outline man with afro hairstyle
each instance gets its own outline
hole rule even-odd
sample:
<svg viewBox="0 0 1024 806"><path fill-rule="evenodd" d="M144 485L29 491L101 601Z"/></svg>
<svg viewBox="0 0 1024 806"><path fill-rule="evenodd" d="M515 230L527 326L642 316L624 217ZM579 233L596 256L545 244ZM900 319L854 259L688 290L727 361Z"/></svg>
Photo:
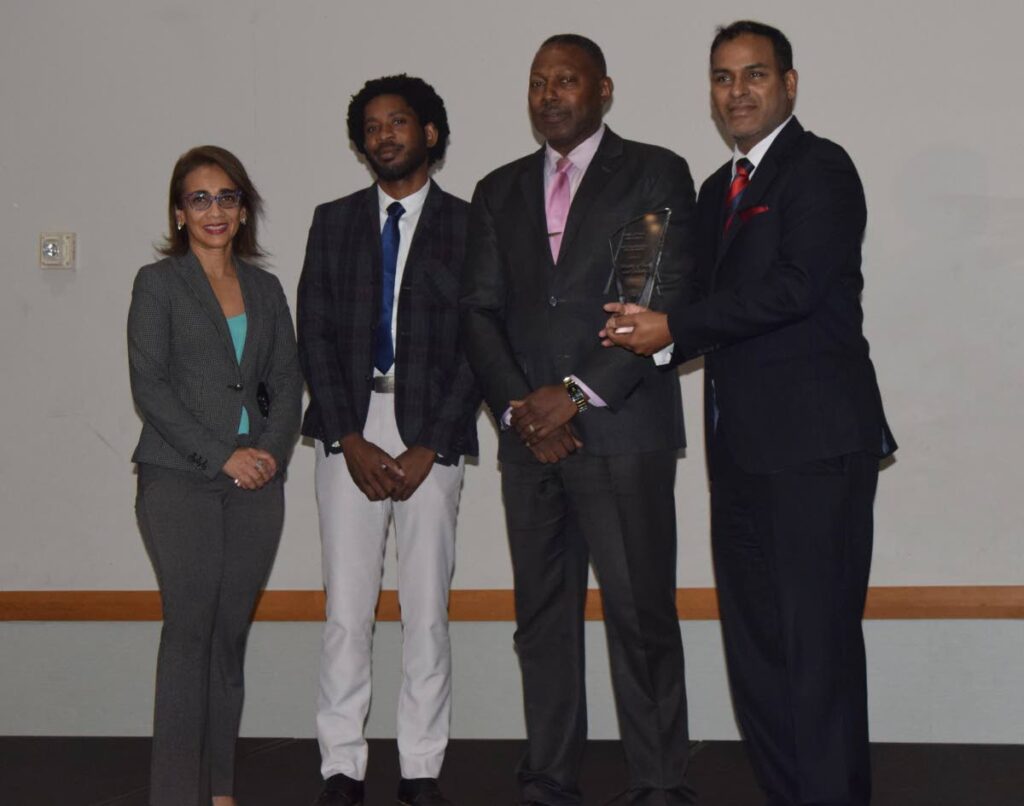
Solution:
<svg viewBox="0 0 1024 806"><path fill-rule="evenodd" d="M457 509L463 474L463 456L477 454L475 416L480 396L458 341L458 287L465 250L468 204L442 191L430 178L430 168L445 155L449 130L444 103L431 86L420 79L399 74L370 81L351 99L348 111L348 136L377 179L373 186L317 207L310 230L298 297L299 354L311 399L301 431L316 442L315 474L327 608L321 659L317 725L325 786L316 803L322 806L360 806L368 749L363 733L370 702L372 636L389 522L395 521L403 634L403 680L398 705L397 737L401 771L397 801L406 806L450 806L436 785L449 736L451 667L447 604L453 568Z"/></svg>

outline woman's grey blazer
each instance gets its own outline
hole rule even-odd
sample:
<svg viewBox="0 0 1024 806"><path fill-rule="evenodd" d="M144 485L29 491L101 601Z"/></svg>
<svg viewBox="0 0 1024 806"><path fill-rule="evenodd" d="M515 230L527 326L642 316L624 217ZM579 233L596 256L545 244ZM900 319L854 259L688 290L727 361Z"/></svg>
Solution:
<svg viewBox="0 0 1024 806"><path fill-rule="evenodd" d="M196 471L214 479L236 447L241 406L247 408L250 424L249 445L269 451L283 471L300 426L302 383L291 316L281 284L273 274L237 259L235 263L247 316L247 331L241 363L237 361L226 319L197 258L191 252L184 256L167 258L140 269L135 279L128 321L128 351L133 399L143 418L143 430L131 460L174 469ZM269 416L261 415L256 393L263 382L269 395Z"/></svg>

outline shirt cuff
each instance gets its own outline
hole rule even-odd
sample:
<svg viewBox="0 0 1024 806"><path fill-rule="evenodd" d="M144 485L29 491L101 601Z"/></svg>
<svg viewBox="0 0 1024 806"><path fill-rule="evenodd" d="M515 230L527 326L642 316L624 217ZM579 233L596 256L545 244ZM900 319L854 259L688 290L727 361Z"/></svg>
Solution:
<svg viewBox="0 0 1024 806"><path fill-rule="evenodd" d="M587 396L589 405L599 408L603 408L607 406L603 399L596 395L591 388L576 375L570 375L572 379Z"/></svg>
<svg viewBox="0 0 1024 806"><path fill-rule="evenodd" d="M671 343L661 350L653 354L652 357L656 366L665 366L671 362L674 350L674 343Z"/></svg>

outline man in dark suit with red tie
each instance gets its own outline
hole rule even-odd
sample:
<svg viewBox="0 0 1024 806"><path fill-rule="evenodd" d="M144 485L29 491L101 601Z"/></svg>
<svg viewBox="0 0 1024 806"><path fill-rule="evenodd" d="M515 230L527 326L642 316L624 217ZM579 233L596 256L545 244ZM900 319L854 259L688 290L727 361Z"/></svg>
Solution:
<svg viewBox="0 0 1024 806"><path fill-rule="evenodd" d="M399 698L397 738L401 773L397 802L406 806L451 806L436 784L448 741L451 701L451 665L447 613L448 594L454 566L456 517L463 475L463 456L477 454L475 418L480 398L469 365L458 343L458 288L464 258L468 204L440 189L430 178L430 167L444 157L450 131L444 104L431 85L403 74L369 81L352 99L348 111L349 138L378 178L374 185L315 209L298 294L298 350L311 398L301 431L316 441L316 482L327 606L321 662L317 725L325 784L318 806L361 806L368 751L363 731L370 702L372 632L389 521L394 520L403 634L403 684Z"/></svg>
<svg viewBox="0 0 1024 806"><path fill-rule="evenodd" d="M703 184L698 199L697 255L699 299L661 312L622 314L621 305L606 306L614 314L603 332L608 341L645 355L672 343L676 362L705 354L705 424L712 504L712 542L725 648L736 715L769 806L864 806L870 799L865 655L861 625L873 539L872 510L880 459L896 449L886 421L862 323L861 245L866 218L864 193L854 165L841 147L804 130L792 114L798 88L790 44L778 29L745 20L720 29L710 49L711 100L719 122L735 146L733 158Z"/></svg>
<svg viewBox="0 0 1024 806"><path fill-rule="evenodd" d="M499 453L507 525L513 563L517 627L515 642L522 673L528 748L517 773L522 803L572 806L581 802L577 779L586 737L583 610L588 580L588 559L592 559L601 590L619 724L629 768L629 803L647 806L676 806L694 802L685 778L688 750L683 654L675 598L676 552L674 486L677 451L685 444L677 374L648 358L603 349L597 339L611 266L609 239L626 222L666 207L672 208L654 305L665 306L686 293L692 261L690 235L694 188L685 161L665 149L624 140L601 123L613 89L600 47L582 36L567 34L549 38L535 55L530 74L528 102L533 126L546 142L542 149L492 172L480 182L474 195L461 304L466 349L488 404L501 426Z"/></svg>

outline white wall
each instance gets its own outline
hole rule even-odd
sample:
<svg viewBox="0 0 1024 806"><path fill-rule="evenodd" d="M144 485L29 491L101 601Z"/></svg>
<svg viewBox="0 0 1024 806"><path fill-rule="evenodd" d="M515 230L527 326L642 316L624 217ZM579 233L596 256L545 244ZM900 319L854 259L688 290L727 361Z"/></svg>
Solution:
<svg viewBox="0 0 1024 806"><path fill-rule="evenodd" d="M766 8L731 2L476 2L391 3L154 0L5 0L0 16L0 356L5 381L0 390L0 509L3 519L0 589L146 589L155 583L133 519L134 479L129 459L140 426L128 390L124 330L131 280L165 227L165 189L174 159L191 145L213 141L240 155L269 204L262 238L273 255L272 266L294 296L312 206L370 182L346 141L344 115L348 98L368 78L401 70L426 77L446 99L454 133L438 182L465 198L486 171L535 147L525 109L527 67L538 42L552 32L578 29L603 45L617 89L608 124L626 136L667 145L685 156L699 180L729 156L710 120L705 71L714 25L754 13L783 28L793 41L801 81L797 113L806 126L845 145L861 171L868 196L869 223L865 246L866 321L889 417L901 447L896 464L881 475L872 584L1018 584L1024 579L1022 470L1020 297L1024 294L1024 204L1014 168L1003 165L1024 137L1024 113L1013 99L1023 8L1011 0L983 4L779 1ZM492 427L481 417L482 456L467 474L460 526L456 588L510 587ZM697 370L682 378L691 450L679 466L680 586L711 585ZM299 445L290 475L286 530L270 588L314 588L320 583L311 448ZM37 234L51 229L78 233L78 269L67 273L36 269ZM921 622L872 627L902 637L878 645L873 661L909 674ZM24 629L117 638L128 628L99 625L20 626ZM963 623L949 633L985 644L1015 626ZM508 625L475 625L458 629L487 647ZM964 708L966 721L987 719L988 711ZM283 625L281 634L304 635L309 625ZM968 658L958 671L974 675Z"/></svg>
<svg viewBox="0 0 1024 806"><path fill-rule="evenodd" d="M1019 695L1021 659L1024 655L1024 627L1018 622L983 623L959 621L875 622L866 623L871 731L873 741L997 743L1022 743L1024 700ZM101 624L6 624L0 624L4 660L0 666L0 735L147 735L151 728L154 677L159 628L157 623ZM320 625L265 623L254 624L248 653L246 702L241 733L248 736L313 737ZM524 734L519 675L512 650L513 624L453 624L453 738L521 738ZM683 622L683 629L691 738L725 741L738 738L727 690L718 622ZM400 627L391 622L378 626L374 656L374 699L366 732L373 737L393 737L400 675ZM587 624L589 733L595 740L618 737L603 630L598 622Z"/></svg>

